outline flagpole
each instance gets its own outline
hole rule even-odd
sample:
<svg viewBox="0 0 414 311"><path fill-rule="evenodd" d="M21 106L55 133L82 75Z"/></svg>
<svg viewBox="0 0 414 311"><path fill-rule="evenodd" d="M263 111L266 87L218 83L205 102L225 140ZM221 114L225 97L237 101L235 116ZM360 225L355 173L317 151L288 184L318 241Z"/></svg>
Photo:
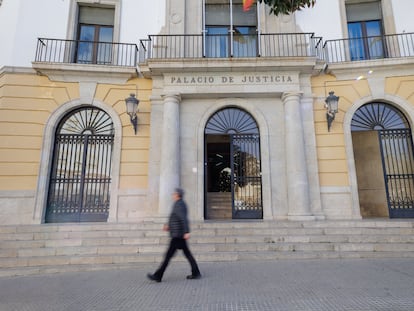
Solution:
<svg viewBox="0 0 414 311"><path fill-rule="evenodd" d="M233 57L233 30L234 32L233 26L233 2L234 1L230 0L230 56Z"/></svg>
<svg viewBox="0 0 414 311"><path fill-rule="evenodd" d="M256 7L257 13L257 29L256 29L258 37L258 56L261 56L262 52L261 54L261 18L260 5L258 1L257 2L257 9Z"/></svg>
<svg viewBox="0 0 414 311"><path fill-rule="evenodd" d="M203 57L207 56L206 55L206 31L207 33L206 26L206 15L205 0L202 0L202 35L203 53Z"/></svg>

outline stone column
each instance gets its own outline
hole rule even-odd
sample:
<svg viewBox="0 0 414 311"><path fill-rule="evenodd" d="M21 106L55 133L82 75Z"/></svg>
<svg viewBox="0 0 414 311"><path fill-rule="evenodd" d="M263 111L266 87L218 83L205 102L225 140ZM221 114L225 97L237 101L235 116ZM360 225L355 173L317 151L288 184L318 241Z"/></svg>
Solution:
<svg viewBox="0 0 414 311"><path fill-rule="evenodd" d="M166 216L169 214L172 204L172 194L175 188L180 186L180 133L179 110L179 104L182 98L177 94L170 94L163 96L164 101L161 145L160 175L159 202L159 216Z"/></svg>
<svg viewBox="0 0 414 311"><path fill-rule="evenodd" d="M288 220L311 220L316 218L310 213L309 185L307 171L307 166L305 145L302 118L300 103L301 93L283 93L282 100L284 105L285 119L285 134L286 156L287 189L288 195Z"/></svg>

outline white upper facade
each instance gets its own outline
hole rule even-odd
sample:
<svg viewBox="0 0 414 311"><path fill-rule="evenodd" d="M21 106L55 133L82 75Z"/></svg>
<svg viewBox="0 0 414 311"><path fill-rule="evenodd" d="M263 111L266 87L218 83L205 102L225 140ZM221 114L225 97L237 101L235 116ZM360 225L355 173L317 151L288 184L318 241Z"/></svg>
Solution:
<svg viewBox="0 0 414 311"><path fill-rule="evenodd" d="M148 35L157 34L161 32L179 34L173 27L178 19L185 19L185 24L182 34L186 33L197 34L203 30L202 19L202 4L207 0L153 0L149 1L139 0L3 0L0 5L0 38L2 45L0 52L0 68L5 66L30 67L35 58L37 42L38 38L67 39L76 40L78 29L78 6L87 5L114 8L114 27L113 42L130 43L137 44L139 49L139 39L146 39ZM279 27L268 27L267 32L300 32L313 33L324 40L348 38L346 13L345 4L372 2L372 0L317 0L315 7L298 12L291 16L283 16L279 17L269 16L264 8L259 6L259 11L263 11L267 23L276 23ZM381 0L381 10L384 34L398 34L414 32L414 23L410 20L414 7L414 0ZM179 14L188 15L183 17Z"/></svg>
<svg viewBox="0 0 414 311"><path fill-rule="evenodd" d="M35 57L37 38L68 39L75 39L76 25L76 5L82 4L115 8L115 27L114 42L131 43L138 44L140 39L146 38L150 34L159 33L165 19L164 0L153 0L149 1L139 0L3 0L0 9L0 38L2 45L0 52L0 69L4 66L15 66L30 67Z"/></svg>

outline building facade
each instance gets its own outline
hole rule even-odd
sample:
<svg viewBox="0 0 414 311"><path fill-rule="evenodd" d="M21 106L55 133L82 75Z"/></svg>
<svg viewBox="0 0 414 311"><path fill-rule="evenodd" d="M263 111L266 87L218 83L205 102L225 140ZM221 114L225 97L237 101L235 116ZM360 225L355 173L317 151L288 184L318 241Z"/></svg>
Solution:
<svg viewBox="0 0 414 311"><path fill-rule="evenodd" d="M272 16L264 4L256 4L245 12L241 0L155 1L150 13L133 0L65 0L58 4L53 1L42 1L58 14L47 16L30 31L17 22L29 15L32 9L25 1L4 1L0 7L0 24L8 18L17 26L1 40L11 43L1 51L0 94L1 121L0 126L0 219L4 224L27 223L102 221L113 222L135 222L167 217L170 206L170 195L176 186L184 187L192 220L230 220L234 219L289 220L357 219L373 217L394 218L414 217L413 145L411 128L414 116L414 29L407 13L414 7L410 0L335 0L318 0L315 7L279 17ZM125 99L134 93L139 100L137 118L127 113ZM338 108L326 109L332 96L337 99ZM57 27L50 27L51 18Z"/></svg>

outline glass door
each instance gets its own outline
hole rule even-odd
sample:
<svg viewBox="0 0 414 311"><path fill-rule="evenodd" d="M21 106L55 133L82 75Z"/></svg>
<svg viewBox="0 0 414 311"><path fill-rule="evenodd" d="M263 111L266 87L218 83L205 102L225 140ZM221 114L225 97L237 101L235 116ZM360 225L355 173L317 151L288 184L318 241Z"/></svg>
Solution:
<svg viewBox="0 0 414 311"><path fill-rule="evenodd" d="M209 57L223 58L230 57L255 57L258 55L257 10L257 6L252 6L249 11L244 11L242 1L240 0L228 0L224 1L210 0L204 0L204 19L203 32L204 56Z"/></svg>
<svg viewBox="0 0 414 311"><path fill-rule="evenodd" d="M90 64L110 64L112 59L112 49L113 31L113 27L109 26L89 25L80 25L79 38L79 42L77 52L77 63Z"/></svg>

